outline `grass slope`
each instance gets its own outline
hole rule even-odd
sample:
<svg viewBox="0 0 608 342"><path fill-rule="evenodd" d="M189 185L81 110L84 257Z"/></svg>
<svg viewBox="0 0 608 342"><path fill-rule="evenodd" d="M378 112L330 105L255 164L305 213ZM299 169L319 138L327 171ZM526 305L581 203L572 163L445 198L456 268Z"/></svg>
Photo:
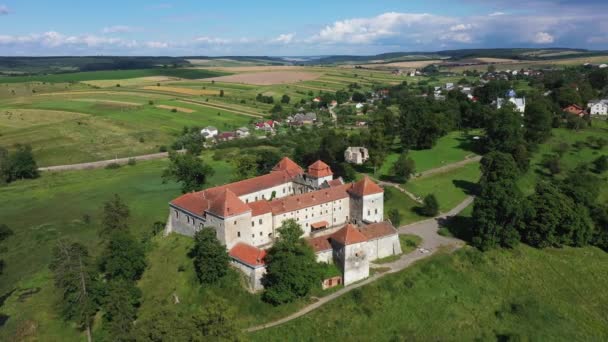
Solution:
<svg viewBox="0 0 608 342"><path fill-rule="evenodd" d="M605 289L608 285L608 254L595 248L535 250L525 245L512 250L497 250L484 254L471 248L467 248L452 255L443 254L419 263L407 270L387 277L350 293L303 317L276 328L264 330L250 335L253 341L308 340L501 340L509 338L532 340L570 341L575 340L606 340L608 336L608 298Z"/></svg>

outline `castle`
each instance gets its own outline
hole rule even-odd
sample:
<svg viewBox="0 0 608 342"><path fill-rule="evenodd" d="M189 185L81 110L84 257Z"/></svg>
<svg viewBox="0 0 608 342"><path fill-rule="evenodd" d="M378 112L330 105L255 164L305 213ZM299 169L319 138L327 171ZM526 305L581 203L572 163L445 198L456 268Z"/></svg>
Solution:
<svg viewBox="0 0 608 342"><path fill-rule="evenodd" d="M200 191L185 194L170 202L170 215L166 231L191 236L204 227L215 227L218 240L228 248L234 266L242 270L250 279L250 287L255 290L262 288L260 280L265 272L264 250L272 246L277 230L285 220L292 219L301 225L305 237L317 254L318 261L337 263L343 272L342 282L346 285L369 276L369 260L401 253L397 230L383 218L384 200L384 190L367 177L355 183L344 183L341 178L334 179L330 166L319 160L305 170L288 158L283 158L268 174Z"/></svg>

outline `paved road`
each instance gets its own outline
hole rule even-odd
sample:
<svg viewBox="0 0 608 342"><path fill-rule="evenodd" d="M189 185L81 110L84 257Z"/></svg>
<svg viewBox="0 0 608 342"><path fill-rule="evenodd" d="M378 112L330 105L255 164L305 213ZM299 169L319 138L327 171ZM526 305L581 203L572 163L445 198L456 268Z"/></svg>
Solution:
<svg viewBox="0 0 608 342"><path fill-rule="evenodd" d="M413 234L422 237L422 243L417 250L408 254L404 255L399 259L391 263L382 264L381 267L389 267L388 271L382 273L378 273L362 281L344 288L336 292L321 298L317 302L313 303L290 315L278 320L258 326L251 327L245 330L247 332L252 332L269 328L280 325L300 317L349 292L353 290L366 285L379 279L387 274L398 272L408 267L416 261L429 257L441 249L455 250L465 245L464 241L453 238L445 237L438 235L439 223L440 222L458 214L465 208L472 203L474 197L468 197L462 202L450 211L435 218L412 224L400 227L399 234Z"/></svg>
<svg viewBox="0 0 608 342"><path fill-rule="evenodd" d="M84 163L74 164L43 167L38 168L39 171L61 171L80 170L101 168L105 167L110 164L115 163L122 165L124 165L128 163L130 159L134 159L137 161L141 161L159 159L168 158L168 152L161 152L163 153L158 153L129 157L125 158L121 158L106 160ZM185 151L180 149L179 153L183 153Z"/></svg>

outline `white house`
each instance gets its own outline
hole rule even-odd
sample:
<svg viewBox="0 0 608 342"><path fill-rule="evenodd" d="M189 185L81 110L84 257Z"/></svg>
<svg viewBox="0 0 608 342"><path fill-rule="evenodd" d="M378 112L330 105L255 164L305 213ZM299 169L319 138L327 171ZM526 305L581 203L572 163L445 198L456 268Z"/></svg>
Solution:
<svg viewBox="0 0 608 342"><path fill-rule="evenodd" d="M593 100L588 102L589 113L592 115L608 115L608 99L603 99L601 100Z"/></svg>
<svg viewBox="0 0 608 342"><path fill-rule="evenodd" d="M219 133L219 132L217 128L212 126L208 126L208 127L203 128L200 133L206 138L212 138L218 135Z"/></svg>
<svg viewBox="0 0 608 342"><path fill-rule="evenodd" d="M241 127L237 129L235 133L236 133L237 137L241 138L248 137L250 134L249 129L245 127Z"/></svg>
<svg viewBox="0 0 608 342"><path fill-rule="evenodd" d="M512 103L517 111L523 114L525 112L526 102L525 97L523 98L518 98L512 97L507 99L501 98L497 98L496 102L496 106L498 110L499 109L507 102L508 102Z"/></svg>
<svg viewBox="0 0 608 342"><path fill-rule="evenodd" d="M445 89L449 91L453 89L454 89L454 83L446 83L445 85Z"/></svg>

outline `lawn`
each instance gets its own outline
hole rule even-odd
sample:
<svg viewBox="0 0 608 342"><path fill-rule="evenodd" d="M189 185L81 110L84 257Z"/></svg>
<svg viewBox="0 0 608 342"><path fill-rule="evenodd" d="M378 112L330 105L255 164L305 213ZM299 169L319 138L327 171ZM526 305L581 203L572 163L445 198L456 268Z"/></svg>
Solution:
<svg viewBox="0 0 608 342"><path fill-rule="evenodd" d="M466 134L464 132L456 131L448 133L446 136L440 138L432 149L422 150L409 150L409 156L415 161L416 172L421 172L456 162L464 160L466 156L474 155L473 148L473 137L482 133L479 131L473 131ZM400 154L395 152L389 154L382 165L378 170L379 177L391 177L391 169Z"/></svg>
<svg viewBox="0 0 608 342"><path fill-rule="evenodd" d="M104 169L43 174L40 179L16 182L0 188L0 218L16 233L6 241L7 250L1 254L7 264L0 285L0 295L8 294L12 289L17 289L0 308L0 312L10 317L0 332L0 340L10 340L17 330L32 323L37 326L35 334L49 340L82 340L82 336L77 336L76 331L56 317L53 305L56 295L47 269L52 248L59 238L68 238L84 243L93 255L97 255L101 247L96 233L100 225L102 204L115 193L119 194L129 206L131 211L130 227L138 236L150 230L153 222L166 220L168 214L167 203L179 194L179 185L172 182L162 184L160 175L168 163L166 160L139 162L136 166L125 166L116 170ZM215 168L215 174L210 180L210 185L227 183L232 173L230 164L221 161L216 162L204 157ZM19 297L27 289L33 289L38 292L24 299ZM86 223L85 214L91 217L90 223Z"/></svg>
<svg viewBox="0 0 608 342"><path fill-rule="evenodd" d="M429 194L433 194L437 197L440 207L440 211L444 212L448 211L464 200L467 196L473 193L480 175L479 163L472 163L459 168L419 179L413 179L404 185L407 190L422 198Z"/></svg>
<svg viewBox="0 0 608 342"><path fill-rule="evenodd" d="M386 341L390 340L439 341L508 340L557 341L608 340L608 326L607 315L608 299L605 289L608 285L608 254L596 248L573 248L538 250L525 246L520 246L513 250L499 250L483 253L469 247L452 255L441 254L416 264L407 270L387 276L333 301L313 312L280 326L250 334L250 338L255 341L312 340L365 340Z"/></svg>
<svg viewBox="0 0 608 342"><path fill-rule="evenodd" d="M397 209L400 213L401 219L400 225L404 225L426 219L416 213L415 208L421 206L408 196L394 187L388 186L383 188L385 192L384 215L385 219L389 218L388 212L393 209Z"/></svg>

